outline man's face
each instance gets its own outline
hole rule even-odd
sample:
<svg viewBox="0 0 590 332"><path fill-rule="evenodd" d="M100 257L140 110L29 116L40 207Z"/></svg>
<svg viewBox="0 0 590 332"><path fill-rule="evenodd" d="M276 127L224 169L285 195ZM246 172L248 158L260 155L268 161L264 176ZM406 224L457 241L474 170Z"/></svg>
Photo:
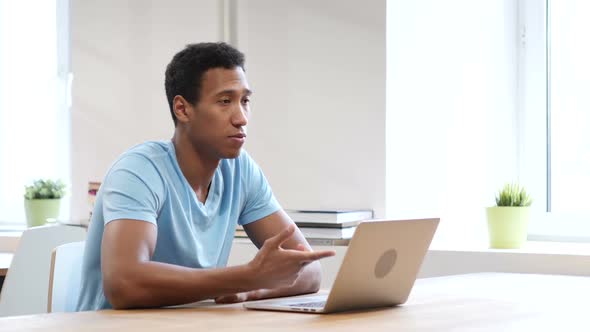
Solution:
<svg viewBox="0 0 590 332"><path fill-rule="evenodd" d="M193 145L199 152L203 153L208 157L219 159L238 157L246 137L246 126L248 122L250 97L251 93L242 68L237 67L232 69L216 68L208 70L202 78L199 102L194 107L190 106L186 109L190 115L187 127L190 139Z"/></svg>

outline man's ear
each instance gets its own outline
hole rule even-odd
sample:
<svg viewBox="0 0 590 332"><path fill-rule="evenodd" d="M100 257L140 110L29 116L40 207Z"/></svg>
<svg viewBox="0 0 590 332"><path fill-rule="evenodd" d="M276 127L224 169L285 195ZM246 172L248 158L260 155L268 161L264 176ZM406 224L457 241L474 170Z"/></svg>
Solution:
<svg viewBox="0 0 590 332"><path fill-rule="evenodd" d="M173 110L176 117L179 122L188 122L192 111L192 107L193 107L185 98L179 95L176 95L173 100Z"/></svg>

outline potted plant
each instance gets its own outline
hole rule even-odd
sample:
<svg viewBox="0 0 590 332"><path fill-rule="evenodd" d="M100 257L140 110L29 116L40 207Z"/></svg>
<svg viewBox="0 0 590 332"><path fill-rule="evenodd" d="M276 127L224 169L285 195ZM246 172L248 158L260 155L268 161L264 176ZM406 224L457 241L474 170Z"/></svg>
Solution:
<svg viewBox="0 0 590 332"><path fill-rule="evenodd" d="M526 242L528 230L528 225L530 213L531 198L524 188L517 184L506 184L498 193L496 197L496 206L487 208L487 217L490 245L491 248L519 248Z"/></svg>
<svg viewBox="0 0 590 332"><path fill-rule="evenodd" d="M40 179L35 181L31 186L25 186L25 210L28 227L40 226L46 223L48 218L56 219L59 215L61 202L61 198L65 195L65 184L60 180L55 181L51 180L44 180Z"/></svg>

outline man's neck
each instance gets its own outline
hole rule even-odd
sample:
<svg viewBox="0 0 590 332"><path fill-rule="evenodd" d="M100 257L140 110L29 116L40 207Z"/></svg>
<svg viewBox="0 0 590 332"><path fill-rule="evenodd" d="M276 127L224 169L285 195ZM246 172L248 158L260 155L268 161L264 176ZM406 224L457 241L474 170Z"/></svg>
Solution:
<svg viewBox="0 0 590 332"><path fill-rule="evenodd" d="M195 192L199 200L204 203L206 200L211 182L215 172L221 160L217 159L206 158L204 153L195 148L187 138L180 135L176 132L172 139L175 148L177 161L182 172L191 187Z"/></svg>

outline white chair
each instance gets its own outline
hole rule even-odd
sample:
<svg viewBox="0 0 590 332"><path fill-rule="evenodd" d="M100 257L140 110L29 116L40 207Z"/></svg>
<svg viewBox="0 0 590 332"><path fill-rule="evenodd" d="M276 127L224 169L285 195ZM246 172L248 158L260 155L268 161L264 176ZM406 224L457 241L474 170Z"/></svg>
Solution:
<svg viewBox="0 0 590 332"><path fill-rule="evenodd" d="M47 313L47 305L50 264L52 250L62 244L84 240L86 236L86 229L74 226L53 225L30 228L24 231L15 252L0 294L0 317L6 316Z"/></svg>
<svg viewBox="0 0 590 332"><path fill-rule="evenodd" d="M77 302L79 297L84 249L85 241L80 241L61 245L55 248L52 253L51 261L47 308L47 312L72 312L76 311Z"/></svg>

